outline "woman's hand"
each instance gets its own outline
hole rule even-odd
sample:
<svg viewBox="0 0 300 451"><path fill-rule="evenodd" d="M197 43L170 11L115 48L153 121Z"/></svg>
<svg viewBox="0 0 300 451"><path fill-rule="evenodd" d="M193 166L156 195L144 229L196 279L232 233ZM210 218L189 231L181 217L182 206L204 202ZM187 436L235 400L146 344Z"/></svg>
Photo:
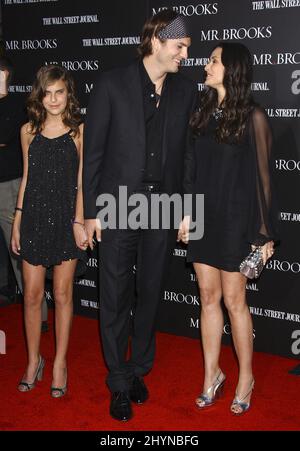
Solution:
<svg viewBox="0 0 300 451"><path fill-rule="evenodd" d="M83 224L75 223L73 225L73 231L76 244L78 248L84 251L86 250L88 246L88 242L87 235L85 228Z"/></svg>
<svg viewBox="0 0 300 451"><path fill-rule="evenodd" d="M16 224L13 225L11 241L11 246L12 250L15 254L20 255L20 230L18 225Z"/></svg>
<svg viewBox="0 0 300 451"><path fill-rule="evenodd" d="M267 260L273 256L274 252L274 242L272 241L268 241L270 242L265 243L265 245L261 246L261 248L263 259L263 263L266 264ZM252 250L255 250L257 247L258 246L252 245Z"/></svg>
<svg viewBox="0 0 300 451"><path fill-rule="evenodd" d="M185 216L181 222L179 226L178 234L177 236L177 240L178 242L181 241L185 244L187 244L189 240L189 234L190 220L190 216Z"/></svg>

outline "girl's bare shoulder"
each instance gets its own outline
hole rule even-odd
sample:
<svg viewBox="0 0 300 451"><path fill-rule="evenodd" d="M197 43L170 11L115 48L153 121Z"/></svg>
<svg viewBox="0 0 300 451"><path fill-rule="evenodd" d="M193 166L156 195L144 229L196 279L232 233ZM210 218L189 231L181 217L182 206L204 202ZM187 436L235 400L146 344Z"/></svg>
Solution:
<svg viewBox="0 0 300 451"><path fill-rule="evenodd" d="M34 138L35 134L29 121L23 125L22 126L20 131L21 137L21 142L29 146Z"/></svg>

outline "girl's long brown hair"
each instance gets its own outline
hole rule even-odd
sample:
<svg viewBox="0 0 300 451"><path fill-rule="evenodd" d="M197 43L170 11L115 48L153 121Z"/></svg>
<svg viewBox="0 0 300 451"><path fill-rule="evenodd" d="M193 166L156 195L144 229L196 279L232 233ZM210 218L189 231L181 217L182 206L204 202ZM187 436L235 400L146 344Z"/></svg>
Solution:
<svg viewBox="0 0 300 451"><path fill-rule="evenodd" d="M79 103L76 97L74 80L66 69L61 66L51 65L47 65L40 68L33 83L32 91L27 100L27 106L28 116L32 134L37 134L41 132L46 119L47 113L42 103L47 87L59 80L61 80L65 83L67 91L67 104L65 110L62 115L62 120L65 126L71 129L73 136L80 135L79 126L82 121L79 108Z"/></svg>

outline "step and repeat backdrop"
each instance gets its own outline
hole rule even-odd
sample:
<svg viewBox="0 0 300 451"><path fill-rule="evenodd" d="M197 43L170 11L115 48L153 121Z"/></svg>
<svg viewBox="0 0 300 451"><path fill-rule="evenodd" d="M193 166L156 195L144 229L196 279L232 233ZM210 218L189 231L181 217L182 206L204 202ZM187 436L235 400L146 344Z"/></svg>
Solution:
<svg viewBox="0 0 300 451"><path fill-rule="evenodd" d="M255 98L267 111L274 133L274 152L276 168L276 181L279 200L281 225L281 242L259 280L247 283L247 297L254 324L254 350L298 358L300 354L300 113L300 0L269 0L261 1L239 0L199 1L87 0L2 0L3 35L6 51L15 64L16 72L10 91L23 102L30 91L34 74L41 65L53 63L62 65L72 72L75 79L83 117L86 113L89 97L92 93L94 84L100 72L123 64L136 57L136 48L139 43L142 26L147 17L166 7L173 8L188 18L192 32L192 46L181 70L197 84L199 91L203 89L204 69L211 51L218 41L232 41L241 42L248 46L253 55L254 77L252 88ZM196 338L199 338L199 326L200 302L194 270L185 262L186 248L175 243L172 262L162 296L158 318L159 331ZM95 250L90 256L85 277L75 280L74 299L74 313L97 318L102 305L98 295L98 267L101 263ZM228 344L231 340L230 322L225 318L223 342ZM50 288L47 293L49 303L53 302Z"/></svg>

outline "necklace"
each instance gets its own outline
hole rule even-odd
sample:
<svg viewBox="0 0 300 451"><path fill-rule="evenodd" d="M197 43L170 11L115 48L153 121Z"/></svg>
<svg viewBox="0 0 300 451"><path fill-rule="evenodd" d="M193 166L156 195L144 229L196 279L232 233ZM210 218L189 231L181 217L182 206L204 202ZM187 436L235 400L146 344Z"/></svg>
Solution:
<svg viewBox="0 0 300 451"><path fill-rule="evenodd" d="M161 93L161 89L164 83L164 79L162 82L158 87L158 89L155 84L155 91L156 95L162 96L161 95L160 93L159 95L159 90Z"/></svg>
<svg viewBox="0 0 300 451"><path fill-rule="evenodd" d="M166 78L164 78L160 85L157 88L155 84L155 99L157 104L159 103L161 96L162 92L165 79Z"/></svg>
<svg viewBox="0 0 300 451"><path fill-rule="evenodd" d="M223 117L223 109L218 107L217 107L212 114L215 119L218 120Z"/></svg>

